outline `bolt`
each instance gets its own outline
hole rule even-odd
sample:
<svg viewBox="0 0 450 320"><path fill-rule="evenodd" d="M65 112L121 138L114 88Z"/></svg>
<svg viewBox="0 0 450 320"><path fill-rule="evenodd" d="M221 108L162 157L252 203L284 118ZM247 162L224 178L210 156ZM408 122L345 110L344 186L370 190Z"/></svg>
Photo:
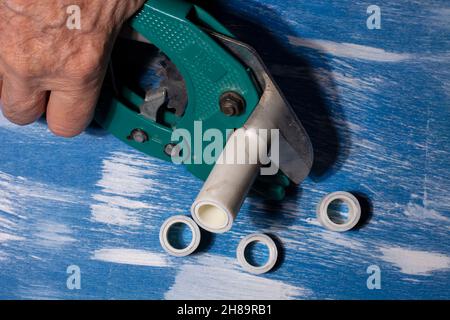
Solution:
<svg viewBox="0 0 450 320"><path fill-rule="evenodd" d="M138 143L144 143L148 141L149 140L148 135L146 132L141 129L134 129L128 138L130 140L132 140Z"/></svg>
<svg viewBox="0 0 450 320"><path fill-rule="evenodd" d="M221 96L220 101L220 106L221 110L225 115L230 116L234 116L241 115L244 111L246 102L242 96L235 92L226 92Z"/></svg>

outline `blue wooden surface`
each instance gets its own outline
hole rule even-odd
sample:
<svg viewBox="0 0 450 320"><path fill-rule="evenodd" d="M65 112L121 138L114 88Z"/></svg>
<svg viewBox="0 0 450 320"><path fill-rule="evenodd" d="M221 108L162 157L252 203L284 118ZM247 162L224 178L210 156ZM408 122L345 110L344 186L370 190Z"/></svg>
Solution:
<svg viewBox="0 0 450 320"><path fill-rule="evenodd" d="M281 204L270 204L254 197L247 200L231 232L207 238L200 253L186 258L168 257L159 245L158 232L163 220L174 214L186 214L202 184L182 168L147 157L129 148L99 129L91 128L82 136L68 140L52 137L43 121L23 129L0 119L0 298L103 299L131 298L146 299L210 298L215 299L242 298L308 299L450 298L450 202L447 194L450 189L450 4L446 1L400 1L378 4L382 11L382 30L368 30L366 8L373 3L368 1L230 0L207 5L209 9L242 38L258 49L286 94L301 116L315 147L316 162L310 177ZM363 200L368 221L358 229L342 235L326 231L315 220L315 205L324 194L337 190L354 191ZM262 276L247 275L237 264L234 252L241 237L255 231L276 234L283 246L282 262L275 272ZM377 264L381 270L382 290L368 290L366 268ZM77 264L81 270L81 290L68 290L66 267Z"/></svg>

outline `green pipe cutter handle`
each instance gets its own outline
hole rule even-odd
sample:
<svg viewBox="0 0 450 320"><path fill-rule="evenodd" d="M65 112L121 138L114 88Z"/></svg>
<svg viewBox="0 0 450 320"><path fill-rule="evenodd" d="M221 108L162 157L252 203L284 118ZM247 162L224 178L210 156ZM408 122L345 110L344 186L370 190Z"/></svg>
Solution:
<svg viewBox="0 0 450 320"><path fill-rule="evenodd" d="M109 132L132 147L148 155L171 162L170 148L181 141L172 141L172 134L175 129L186 129L194 138L195 121L201 121L203 132L211 128L220 129L226 138L227 129L242 128L259 103L261 92L249 68L245 66L213 38L207 30L232 38L234 37L226 28L201 8L184 0L149 0L129 22L131 27L163 52L176 67L184 80L187 93L187 104L183 115L166 112L167 123L163 123L150 119L139 111L139 107L144 103L144 99L128 89L122 90L121 98L115 97L109 101L100 101L96 116L97 122ZM268 189L264 187L264 180L260 186L261 192L269 194L268 198L280 199L284 197L284 187L289 185L289 179L282 175L278 175ZM189 171L202 180L206 180L214 164L196 163L197 152L192 152L190 162L186 166ZM221 109L220 101L227 93L242 99L242 109L237 114L231 115Z"/></svg>

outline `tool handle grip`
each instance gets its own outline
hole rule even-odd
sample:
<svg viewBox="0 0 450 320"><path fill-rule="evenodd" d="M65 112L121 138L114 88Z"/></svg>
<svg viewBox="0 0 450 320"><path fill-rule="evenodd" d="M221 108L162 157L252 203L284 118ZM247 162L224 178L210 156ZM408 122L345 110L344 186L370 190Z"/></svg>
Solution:
<svg viewBox="0 0 450 320"><path fill-rule="evenodd" d="M185 80L188 93L188 106L189 110L188 117L184 117L181 127L187 126L195 120L206 120L215 116L222 117L225 122L235 122L220 113L219 103L220 97L225 91L234 91L242 95L250 105L256 105L259 99L255 86L247 69L208 35L204 28L210 29L231 36L230 32L212 17L199 7L183 0L150 0L144 6L131 20L131 27L141 34L165 53L177 67ZM249 114L245 113L241 116L241 120L248 118ZM254 109L250 107L248 112Z"/></svg>

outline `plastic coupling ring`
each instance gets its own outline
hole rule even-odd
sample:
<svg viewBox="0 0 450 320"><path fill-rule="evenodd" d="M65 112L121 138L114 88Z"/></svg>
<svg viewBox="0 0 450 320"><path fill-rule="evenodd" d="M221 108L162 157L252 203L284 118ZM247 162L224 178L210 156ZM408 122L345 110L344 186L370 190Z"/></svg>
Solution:
<svg viewBox="0 0 450 320"><path fill-rule="evenodd" d="M248 272L255 274L263 274L269 272L275 265L277 261L278 257L278 250L276 245L274 241L268 236L264 234L252 234L243 238L240 242L237 249L237 257L238 261L243 268ZM255 266L248 261L245 255L245 250L250 244L255 242L259 242L267 246L269 250L269 257L267 261L264 265L260 266Z"/></svg>
<svg viewBox="0 0 450 320"><path fill-rule="evenodd" d="M326 228L332 231L340 232L344 232L349 230L355 227L358 223L361 217L361 207L359 202L355 196L348 192L338 191L339 192L334 192L327 195L322 199L317 207L317 216L320 223ZM337 200L343 201L348 207L348 216L344 222L340 223L333 221L329 214L328 209L331 203Z"/></svg>
<svg viewBox="0 0 450 320"><path fill-rule="evenodd" d="M174 256L181 257L189 255L195 251L198 247L200 243L201 237L201 233L199 228L197 224L190 218L182 215L173 216L166 220L163 224L160 230L160 242L164 250L169 254ZM192 239L188 246L184 248L180 249L176 248L170 243L169 238L169 231L174 225L179 223L187 225L191 231L192 235Z"/></svg>

